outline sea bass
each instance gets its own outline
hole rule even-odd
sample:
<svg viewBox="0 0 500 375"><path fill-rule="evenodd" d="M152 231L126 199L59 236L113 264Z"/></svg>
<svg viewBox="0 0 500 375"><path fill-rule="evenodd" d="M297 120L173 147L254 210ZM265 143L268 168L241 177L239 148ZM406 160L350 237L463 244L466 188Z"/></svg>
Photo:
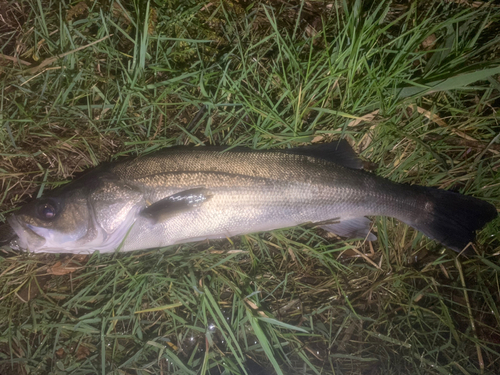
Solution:
<svg viewBox="0 0 500 375"><path fill-rule="evenodd" d="M460 251L474 240L475 232L498 215L493 205L475 198L435 188L395 183L362 170L362 163L345 140L333 143L278 150L253 150L244 148L174 147L144 156L103 165L65 186L27 204L7 219L17 235L17 246L32 252L88 253L96 251L105 252L138 250L209 239L216 239L312 223L339 236L372 240L376 238L370 231L370 220L364 216L378 215L396 218L455 251Z"/></svg>

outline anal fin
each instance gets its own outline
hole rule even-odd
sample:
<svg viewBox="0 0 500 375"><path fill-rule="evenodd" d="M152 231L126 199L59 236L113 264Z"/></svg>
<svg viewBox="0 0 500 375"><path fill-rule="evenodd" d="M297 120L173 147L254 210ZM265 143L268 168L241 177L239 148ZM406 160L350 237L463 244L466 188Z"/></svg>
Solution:
<svg viewBox="0 0 500 375"><path fill-rule="evenodd" d="M359 217L346 220L343 220L337 223L319 225L322 229L338 235L342 237L353 238L359 238L366 239L369 241L374 241L378 238L370 231L371 222L368 218L364 217Z"/></svg>

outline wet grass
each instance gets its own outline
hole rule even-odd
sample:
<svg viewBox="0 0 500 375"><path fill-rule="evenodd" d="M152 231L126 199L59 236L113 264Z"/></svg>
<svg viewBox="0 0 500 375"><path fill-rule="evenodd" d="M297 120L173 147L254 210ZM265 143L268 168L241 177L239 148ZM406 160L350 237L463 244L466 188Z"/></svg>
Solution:
<svg viewBox="0 0 500 375"><path fill-rule="evenodd" d="M487 200L500 208L500 147L499 18L498 5L477 7L452 1L364 2L284 2L106 1L80 2L34 0L23 3L0 1L3 20L0 56L0 142L1 219L25 202L102 161L151 152L166 146L186 144L217 144L269 148L347 138L366 161L366 168L391 180L452 189ZM306 227L125 254L81 256L19 254L3 246L0 255L0 374L410 374L492 374L500 372L499 288L500 220L495 220L479 233L473 258L460 257L393 219L373 218L378 240L371 244L334 238L318 229Z"/></svg>

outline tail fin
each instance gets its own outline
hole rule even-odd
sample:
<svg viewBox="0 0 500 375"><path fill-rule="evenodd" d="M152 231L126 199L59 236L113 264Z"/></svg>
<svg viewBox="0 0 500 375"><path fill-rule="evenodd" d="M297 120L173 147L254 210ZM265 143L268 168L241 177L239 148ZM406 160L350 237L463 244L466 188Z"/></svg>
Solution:
<svg viewBox="0 0 500 375"><path fill-rule="evenodd" d="M458 252L462 251L466 247L469 242L473 242L475 238L475 232L494 219L498 216L496 207L487 202L479 199L453 192L434 188L416 186L426 197L426 204L418 218L407 224L417 229L430 238L438 241L444 245Z"/></svg>

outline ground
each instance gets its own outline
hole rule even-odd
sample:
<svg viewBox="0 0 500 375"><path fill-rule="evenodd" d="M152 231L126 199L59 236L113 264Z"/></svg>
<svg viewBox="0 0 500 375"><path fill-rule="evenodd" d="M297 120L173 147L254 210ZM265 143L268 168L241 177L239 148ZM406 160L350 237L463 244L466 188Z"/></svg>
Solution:
<svg viewBox="0 0 500 375"><path fill-rule="evenodd" d="M500 71L499 2L463 1L218 1L14 1L0 0L1 158L0 220L44 191L68 182L94 165L175 145L241 145L260 149L289 147L346 138L361 156L367 170L395 181L450 189L486 200L500 208ZM394 219L374 217L375 243L337 238L310 226L124 254L81 256L18 253L4 245L0 251L0 374L431 374L500 374L499 286L500 220L496 219L479 232L471 256L458 255Z"/></svg>

